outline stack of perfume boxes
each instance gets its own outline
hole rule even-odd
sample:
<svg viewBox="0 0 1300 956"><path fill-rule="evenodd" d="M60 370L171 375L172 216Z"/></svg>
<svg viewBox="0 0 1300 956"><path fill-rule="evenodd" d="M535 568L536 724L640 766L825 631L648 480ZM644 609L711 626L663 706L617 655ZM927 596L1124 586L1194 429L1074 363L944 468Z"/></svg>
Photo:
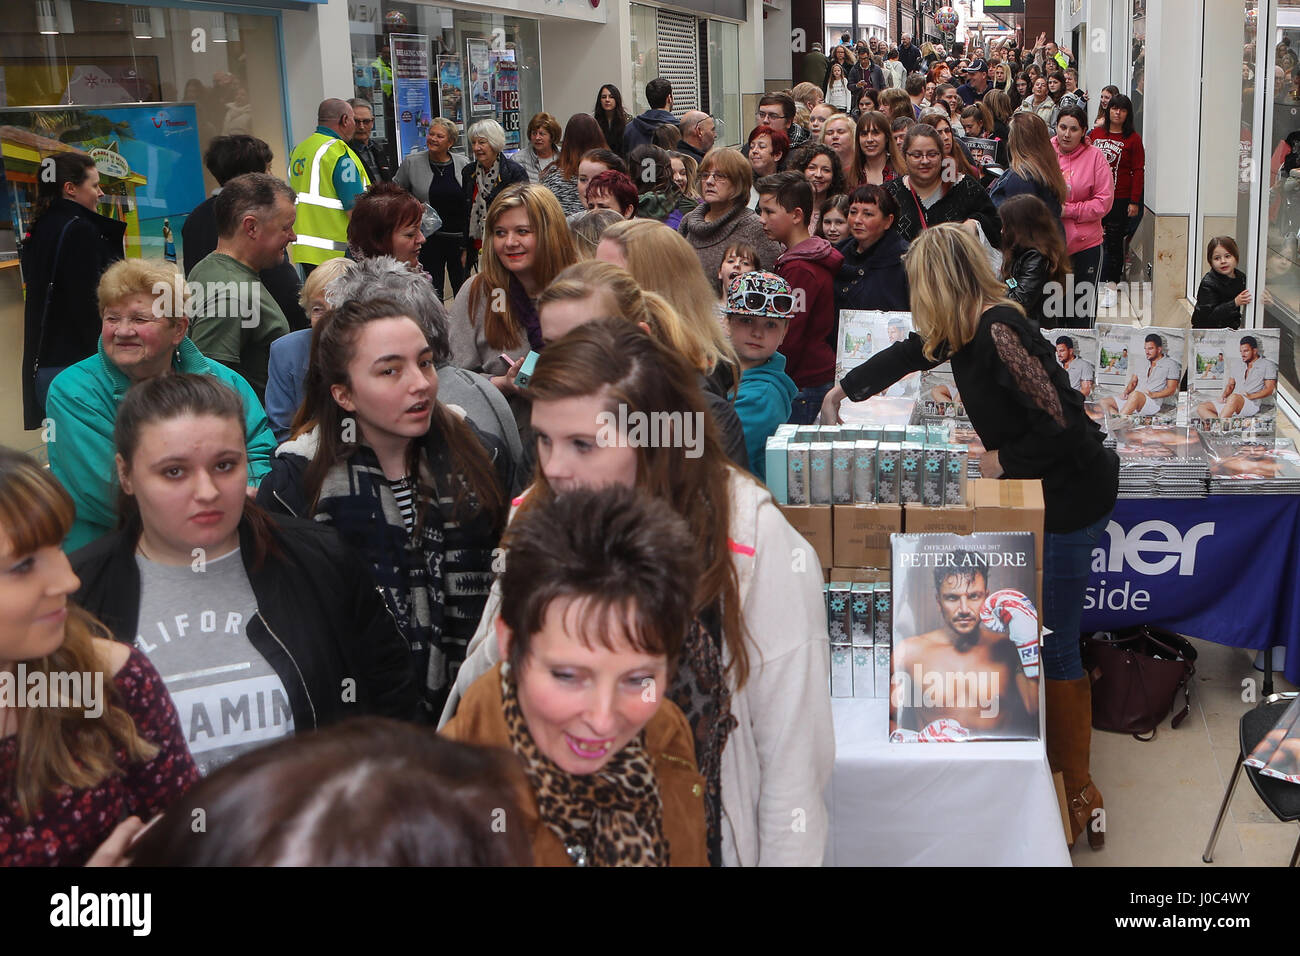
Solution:
<svg viewBox="0 0 1300 956"><path fill-rule="evenodd" d="M781 425L766 443L766 469L768 485L779 504L795 505L888 504L911 503L933 507L964 504L967 499L966 445L949 443L947 429L939 425L922 426L832 425L798 426Z"/></svg>
<svg viewBox="0 0 1300 956"><path fill-rule="evenodd" d="M833 581L825 585L831 661L831 697L887 698L889 689L892 622L890 585L886 582L865 583L861 582Z"/></svg>
<svg viewBox="0 0 1300 956"><path fill-rule="evenodd" d="M966 446L949 442L949 425L898 426L845 424L836 426L780 426L766 444L767 485L789 521L814 548L823 567L889 568L889 535L903 530L903 507L933 512L928 530L971 531Z"/></svg>

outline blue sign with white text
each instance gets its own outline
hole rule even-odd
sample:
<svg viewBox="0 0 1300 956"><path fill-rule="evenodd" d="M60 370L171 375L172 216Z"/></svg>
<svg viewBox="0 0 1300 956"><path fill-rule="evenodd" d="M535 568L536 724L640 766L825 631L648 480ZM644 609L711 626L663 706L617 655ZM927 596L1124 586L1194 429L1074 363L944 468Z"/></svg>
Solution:
<svg viewBox="0 0 1300 956"><path fill-rule="evenodd" d="M1287 646L1287 678L1295 683L1300 675L1300 497L1288 495L1218 496L1193 500L1147 499L1118 501L1112 519L1094 551L1089 585L1084 599L1083 631L1108 630L1147 623L1164 625L1177 632L1231 646L1260 649L1270 646Z"/></svg>

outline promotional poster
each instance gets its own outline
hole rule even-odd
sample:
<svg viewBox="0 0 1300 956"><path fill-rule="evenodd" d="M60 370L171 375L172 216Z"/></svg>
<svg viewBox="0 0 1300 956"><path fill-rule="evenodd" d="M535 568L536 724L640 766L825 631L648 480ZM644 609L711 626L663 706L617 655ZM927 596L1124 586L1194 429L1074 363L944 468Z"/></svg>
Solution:
<svg viewBox="0 0 1300 956"><path fill-rule="evenodd" d="M1091 397L1112 417L1123 417L1137 424L1173 424L1177 417L1180 381L1183 372L1188 330L1157 327L1134 327L1123 324L1098 323L1096 330L1099 342L1096 395Z"/></svg>
<svg viewBox="0 0 1300 956"><path fill-rule="evenodd" d="M26 233L43 159L64 152L80 152L92 157L100 174L100 186L105 194L98 206L99 213L126 223L126 255L165 258L169 235L179 234L189 213L205 199L200 147L195 106L188 103L155 104L106 107L73 106L0 111L0 148L3 152L4 178L7 202L17 236Z"/></svg>
<svg viewBox="0 0 1300 956"><path fill-rule="evenodd" d="M468 38L466 42L470 104L470 114L476 116L491 114L495 108L491 85L492 76L489 40L480 38Z"/></svg>
<svg viewBox="0 0 1300 956"><path fill-rule="evenodd" d="M1039 613L1033 602L1036 569L1034 536L1026 531L970 534L897 534L892 536L893 643L890 694L890 741L903 743L1038 739L1039 733Z"/></svg>
<svg viewBox="0 0 1300 956"><path fill-rule="evenodd" d="M464 99L460 58L453 56L439 56L437 60L439 99L439 114L457 124L458 128L463 127L465 122Z"/></svg>
<svg viewBox="0 0 1300 956"><path fill-rule="evenodd" d="M396 144L399 161L412 152L424 149L426 136L432 117L430 110L430 83L428 37L421 35L403 35L393 34L390 39L392 54Z"/></svg>
<svg viewBox="0 0 1300 956"><path fill-rule="evenodd" d="M1100 346L1096 329L1061 328L1057 329L1043 329L1042 333L1055 350L1057 362L1068 374L1071 386L1086 399L1091 399L1096 388Z"/></svg>
<svg viewBox="0 0 1300 956"><path fill-rule="evenodd" d="M1193 329L1191 333L1191 353L1188 370L1189 409L1188 420L1191 426L1211 434L1247 433L1259 436L1272 435L1276 427L1276 399L1281 329Z"/></svg>

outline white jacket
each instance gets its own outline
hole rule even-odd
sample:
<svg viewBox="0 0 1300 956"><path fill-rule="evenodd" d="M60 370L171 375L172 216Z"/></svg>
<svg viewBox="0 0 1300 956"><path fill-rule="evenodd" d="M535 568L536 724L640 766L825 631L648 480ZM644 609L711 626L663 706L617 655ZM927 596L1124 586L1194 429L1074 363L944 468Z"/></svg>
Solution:
<svg viewBox="0 0 1300 956"><path fill-rule="evenodd" d="M768 492L750 477L733 469L730 484L732 550L737 572L743 619L748 630L750 674L742 690L736 691L733 683L732 712L738 722L729 737L721 759L722 849L724 866L821 866L830 828L823 794L830 778L835 753L829 691L829 653L823 579L815 551L783 517ZM499 660L494 624L500 605L499 583L494 584L478 628L457 677L440 724L448 722L468 687Z"/></svg>

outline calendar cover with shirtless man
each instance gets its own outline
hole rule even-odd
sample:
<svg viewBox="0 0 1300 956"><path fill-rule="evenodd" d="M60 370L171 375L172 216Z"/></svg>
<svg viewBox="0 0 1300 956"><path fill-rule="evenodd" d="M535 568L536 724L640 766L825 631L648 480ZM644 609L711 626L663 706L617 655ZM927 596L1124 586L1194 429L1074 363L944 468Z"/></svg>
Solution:
<svg viewBox="0 0 1300 956"><path fill-rule="evenodd" d="M905 534L893 536L894 635L890 696L890 740L896 742L943 742L1038 739L1039 733L1039 620L1033 597L1035 593L1035 551L1032 533L1011 532L968 534Z"/></svg>

